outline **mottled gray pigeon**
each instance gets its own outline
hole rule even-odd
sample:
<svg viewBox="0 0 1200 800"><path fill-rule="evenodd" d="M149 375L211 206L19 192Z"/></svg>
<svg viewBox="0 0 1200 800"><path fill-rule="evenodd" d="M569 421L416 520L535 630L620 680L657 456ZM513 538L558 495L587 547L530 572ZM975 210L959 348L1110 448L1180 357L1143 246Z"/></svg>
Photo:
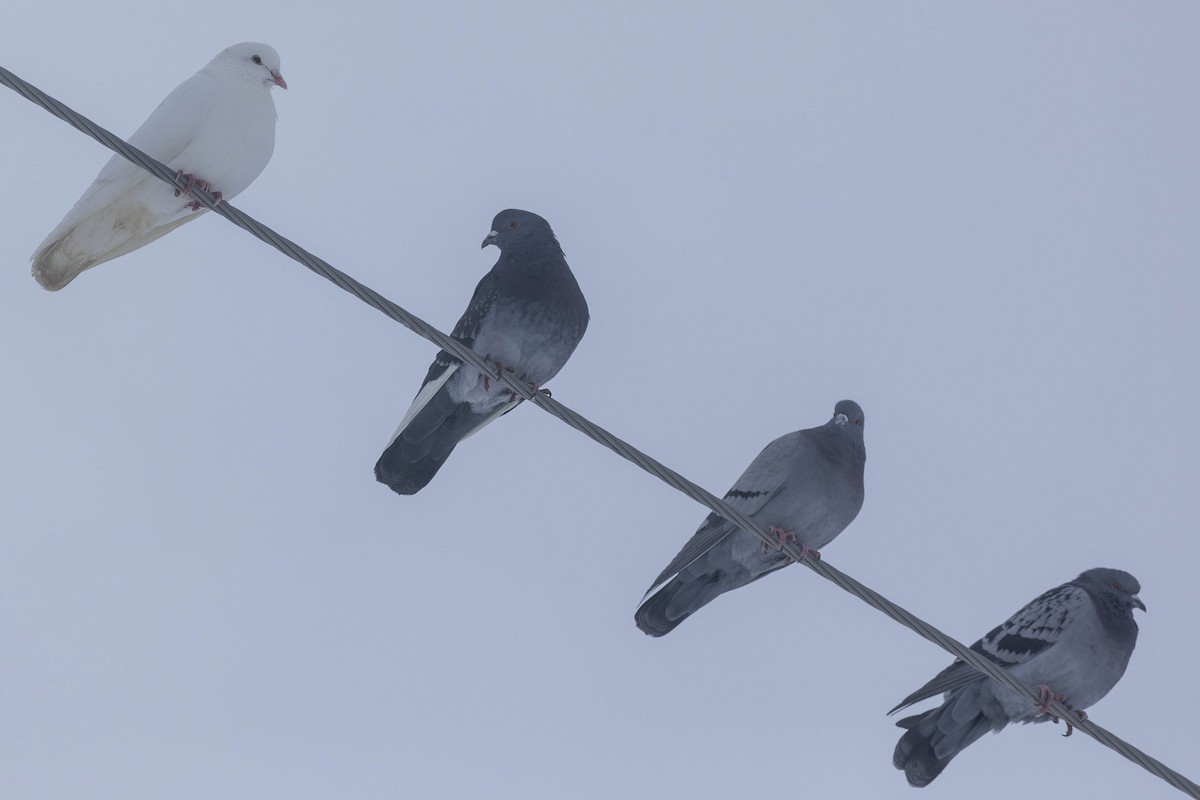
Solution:
<svg viewBox="0 0 1200 800"><path fill-rule="evenodd" d="M795 540L804 552L819 555L816 549L827 545L853 521L863 504L865 451L863 436L864 416L861 407L850 399L836 403L833 417L823 426L788 433L767 445L723 498L730 505L767 527L780 538L780 548L767 548L759 538L712 512L689 541L653 583L634 616L638 628L652 636L664 636L694 612L723 593L745 585L791 562L781 549L784 540Z"/></svg>
<svg viewBox="0 0 1200 800"><path fill-rule="evenodd" d="M482 246L496 245L502 254L493 268L479 281L469 306L450 334L493 364L537 388L555 376L564 365L585 333L589 319L588 306L549 224L542 217L527 211L510 209L498 213ZM475 368L465 364L445 351L439 351L403 421L375 466L376 478L400 494L411 495L427 485L459 442L522 401L501 382L491 380Z"/></svg>
<svg viewBox="0 0 1200 800"><path fill-rule="evenodd" d="M267 44L250 42L233 45L217 55L204 68L173 90L128 140L132 145L187 177L190 184L217 191L218 199L231 199L250 185L270 161L274 146L276 115L270 89L275 86L286 89L277 52ZM208 210L120 155L114 155L57 227L44 240L32 257L32 275L47 290L60 290L84 270L140 248Z"/></svg>
<svg viewBox="0 0 1200 800"><path fill-rule="evenodd" d="M1132 575L1117 569L1098 568L1085 571L1076 579L1044 593L970 647L1042 693L1040 705L985 676L959 659L891 710L888 714L944 692L944 702L938 708L897 721L897 725L908 730L898 742L893 759L894 767L903 770L910 785L922 788L935 779L955 756L989 730L998 732L1010 723L1045 722L1050 699L1060 699L1079 714L1105 696L1123 675L1135 645L1138 629L1131 610L1146 607L1138 596L1140 585Z"/></svg>

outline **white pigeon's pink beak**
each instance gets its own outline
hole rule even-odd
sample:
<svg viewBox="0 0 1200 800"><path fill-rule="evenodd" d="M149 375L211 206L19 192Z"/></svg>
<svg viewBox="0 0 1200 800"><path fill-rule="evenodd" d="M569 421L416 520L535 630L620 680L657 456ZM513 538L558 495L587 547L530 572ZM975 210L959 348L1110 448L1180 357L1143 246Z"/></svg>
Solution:
<svg viewBox="0 0 1200 800"><path fill-rule="evenodd" d="M278 70L271 70L270 73L275 84L285 90L288 88L287 84L282 75Z"/></svg>

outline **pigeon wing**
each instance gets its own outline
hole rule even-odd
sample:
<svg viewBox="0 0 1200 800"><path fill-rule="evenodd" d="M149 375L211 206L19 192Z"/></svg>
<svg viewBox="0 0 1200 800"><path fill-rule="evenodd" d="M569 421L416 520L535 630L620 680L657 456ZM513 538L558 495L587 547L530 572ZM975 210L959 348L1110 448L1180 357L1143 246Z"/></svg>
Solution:
<svg viewBox="0 0 1200 800"><path fill-rule="evenodd" d="M1076 612L1087 599L1085 590L1071 584L1065 584L1044 593L972 645L971 649L1006 669L1026 662L1053 647L1074 620ZM980 672L965 662L957 660L922 687L911 694L888 713L890 714L915 703L955 689L980 677Z"/></svg>
<svg viewBox="0 0 1200 800"><path fill-rule="evenodd" d="M791 434L773 441L759 454L723 498L726 503L746 515L753 517L768 501L785 487L788 476L785 461L792 448ZM650 595L660 586L703 555L725 537L739 529L737 525L714 513L710 513L704 522L682 549L655 580L645 596Z"/></svg>
<svg viewBox="0 0 1200 800"><path fill-rule="evenodd" d="M1022 664L1053 647L1076 618L1077 612L1087 600L1086 591L1072 584L1064 584L1041 595L981 639L979 645L981 651L1006 667Z"/></svg>
<svg viewBox="0 0 1200 800"><path fill-rule="evenodd" d="M392 437L391 443L443 387L464 363L446 350L440 350L430 367L420 389ZM452 330L451 337L469 347L473 345L481 324L494 304L498 294L493 273L489 272L478 283L468 307ZM495 417L489 416L466 435L473 433Z"/></svg>
<svg viewBox="0 0 1200 800"><path fill-rule="evenodd" d="M171 92L128 140L131 145L168 165L179 156L199 131L211 106L215 87L212 77L198 73ZM83 220L121 198L128 191L143 181L156 179L143 169L119 155L113 155L92 183L60 223L47 237L39 249L61 238ZM171 190L164 185L163 192Z"/></svg>

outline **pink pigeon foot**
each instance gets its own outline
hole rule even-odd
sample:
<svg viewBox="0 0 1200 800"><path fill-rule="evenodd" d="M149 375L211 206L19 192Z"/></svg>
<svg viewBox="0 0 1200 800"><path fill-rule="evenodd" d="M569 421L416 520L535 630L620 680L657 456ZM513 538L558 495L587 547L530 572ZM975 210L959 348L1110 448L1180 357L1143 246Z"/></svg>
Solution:
<svg viewBox="0 0 1200 800"><path fill-rule="evenodd" d="M494 359L488 354L484 360L486 364L493 365L498 372L504 372L515 373L515 368L506 366L501 362ZM482 375L484 391L490 391L490 376L486 374Z"/></svg>
<svg viewBox="0 0 1200 800"><path fill-rule="evenodd" d="M797 537L795 531L787 531L777 526L768 526L768 530L777 536L778 540L778 546L781 550L787 540L795 541ZM806 544L801 544L801 561L810 556L814 558L820 558L820 552L811 548ZM791 563L793 560L791 556L786 556L786 563ZM768 545L764 542L763 547L763 553L768 551Z"/></svg>
<svg viewBox="0 0 1200 800"><path fill-rule="evenodd" d="M1063 695L1057 694L1052 691L1049 686L1045 684L1041 684L1038 688L1040 696L1035 717L1040 717L1046 714L1049 710L1051 702L1055 700L1065 702L1067 698Z"/></svg>
<svg viewBox="0 0 1200 800"><path fill-rule="evenodd" d="M785 543L790 540L792 541L796 540L796 533L793 531L786 531L778 526L770 525L767 529L778 538L778 546L781 550ZM763 546L763 553L768 552L769 546L764 541Z"/></svg>
<svg viewBox="0 0 1200 800"><path fill-rule="evenodd" d="M178 197L184 194L190 193L193 188L198 187L206 191L209 189L210 185L205 181L196 178L193 174L184 172L181 170L176 173L175 179L186 178L186 186L182 189L177 187L174 192L174 196Z"/></svg>
<svg viewBox="0 0 1200 800"><path fill-rule="evenodd" d="M193 188L199 188L204 191L211 191L211 184L201 179L197 179L193 174L180 171L176 172L176 179L186 178L186 185L184 189L175 188L174 195L177 198L183 194L190 194ZM196 199L188 203L186 207L190 208L193 212L197 211L204 207L202 203ZM213 192L214 198L214 205L218 205L222 202L223 197L221 192Z"/></svg>
<svg viewBox="0 0 1200 800"><path fill-rule="evenodd" d="M502 363L488 355L485 358L485 363L492 365L499 371L515 374L515 369ZM528 384L533 392L543 392L549 395L549 391L542 389L536 384L527 381L527 373L522 373L519 377ZM490 377L484 373L483 377L483 386L485 391L490 391ZM518 395L516 391L510 390L509 395L509 400L513 401L517 399Z"/></svg>
<svg viewBox="0 0 1200 800"><path fill-rule="evenodd" d="M187 204L187 205L193 212L198 211L205 206L199 200L195 200ZM218 191L219 192L213 192L214 206L218 205L223 201L223 197L222 193Z"/></svg>
<svg viewBox="0 0 1200 800"><path fill-rule="evenodd" d="M1071 736L1074 729L1074 727L1068 718L1066 721L1066 732L1061 735L1065 738ZM1072 709L1079 719L1084 720L1088 719L1088 716L1084 710L1078 709ZM1052 721L1057 724L1060 720L1055 716Z"/></svg>

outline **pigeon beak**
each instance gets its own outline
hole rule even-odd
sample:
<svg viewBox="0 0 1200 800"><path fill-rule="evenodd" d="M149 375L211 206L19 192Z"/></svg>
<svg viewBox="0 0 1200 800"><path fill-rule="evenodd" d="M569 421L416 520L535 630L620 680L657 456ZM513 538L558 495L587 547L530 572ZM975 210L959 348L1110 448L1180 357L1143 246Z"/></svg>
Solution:
<svg viewBox="0 0 1200 800"><path fill-rule="evenodd" d="M270 70L271 77L273 82L280 87L285 90L288 88L287 84L279 70Z"/></svg>
<svg viewBox="0 0 1200 800"><path fill-rule="evenodd" d="M481 250L492 244L496 244L496 240L498 236L498 232L495 230L491 230L481 244Z"/></svg>
<svg viewBox="0 0 1200 800"><path fill-rule="evenodd" d="M1130 595L1130 599L1134 607L1139 608L1145 612L1147 610L1145 605L1143 601L1135 594L1134 595Z"/></svg>

